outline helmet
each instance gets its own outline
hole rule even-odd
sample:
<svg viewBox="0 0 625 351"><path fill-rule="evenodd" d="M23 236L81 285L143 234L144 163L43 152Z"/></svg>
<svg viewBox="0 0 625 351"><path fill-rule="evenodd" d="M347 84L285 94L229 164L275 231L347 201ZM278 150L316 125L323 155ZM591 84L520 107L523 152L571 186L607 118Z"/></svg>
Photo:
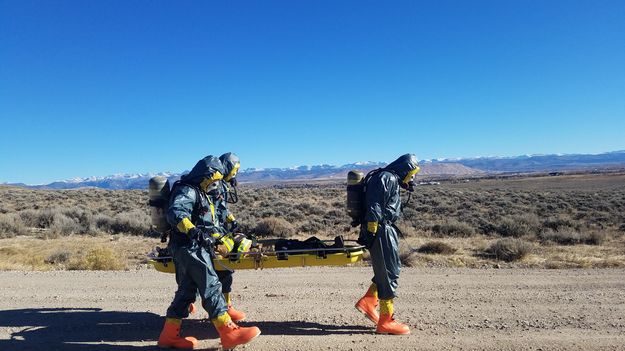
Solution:
<svg viewBox="0 0 625 351"><path fill-rule="evenodd" d="M234 180L236 183L236 176L240 167L240 160L238 156L232 152L228 152L220 156L219 159L221 161L225 174L223 179L227 182L231 182Z"/></svg>
<svg viewBox="0 0 625 351"><path fill-rule="evenodd" d="M400 182L400 186L404 189L413 192L416 185L414 178L420 170L416 156L413 154L406 154L401 156L396 160L384 168L398 175Z"/></svg>
<svg viewBox="0 0 625 351"><path fill-rule="evenodd" d="M224 172L222 164L218 158L214 156L207 156L198 162L189 173L180 178L184 181L199 186L202 191L207 192L218 185L220 180L223 179L223 174Z"/></svg>

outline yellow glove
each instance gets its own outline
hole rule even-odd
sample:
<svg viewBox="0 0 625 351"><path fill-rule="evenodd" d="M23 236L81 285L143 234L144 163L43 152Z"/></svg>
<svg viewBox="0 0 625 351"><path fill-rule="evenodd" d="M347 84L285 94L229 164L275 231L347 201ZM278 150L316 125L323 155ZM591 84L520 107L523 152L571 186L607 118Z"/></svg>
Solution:
<svg viewBox="0 0 625 351"><path fill-rule="evenodd" d="M367 230L372 233L375 234L376 234L378 230L378 226L379 226L377 221L367 222Z"/></svg>

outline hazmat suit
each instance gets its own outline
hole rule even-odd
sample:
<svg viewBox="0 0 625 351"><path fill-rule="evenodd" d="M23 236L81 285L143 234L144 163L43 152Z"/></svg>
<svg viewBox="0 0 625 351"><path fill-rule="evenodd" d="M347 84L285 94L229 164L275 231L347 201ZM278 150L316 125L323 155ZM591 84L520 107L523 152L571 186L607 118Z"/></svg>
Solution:
<svg viewBox="0 0 625 351"><path fill-rule="evenodd" d="M242 328L233 323L227 312L227 305L221 292L221 286L211 259L212 252L217 241L225 232L219 224L215 207L209 193L217 191L219 183L223 176L224 171L221 163L217 157L207 156L198 162L188 174L182 177L172 190L166 218L173 229L168 246L175 264L178 287L173 300L167 311L165 324L157 345L164 347L191 349L198 345L194 337L180 337L181 320L189 315L189 306L195 299L198 292L203 306L208 313L220 336L222 347L229 348L249 342L261 333L257 327Z"/></svg>
<svg viewBox="0 0 625 351"><path fill-rule="evenodd" d="M356 308L377 324L378 333L403 334L408 334L410 329L406 326L393 320L393 300L396 296L396 292L401 265L399 254L399 245L398 230L394 224L401 214L400 187L410 191L414 190L414 177L419 170L418 162L415 156L410 153L402 156L379 171L373 173L365 185L364 221L362 221L359 241L369 247L374 275L371 286L363 298L358 301ZM379 299L380 313L376 312Z"/></svg>
<svg viewBox="0 0 625 351"><path fill-rule="evenodd" d="M240 167L240 158L235 154L230 152L224 154L219 157L224 170L224 178L219 182L217 195L214 199L218 221L222 227L227 229L233 240L235 240L234 232L237 227L237 222L233 213L229 210L228 206L230 194L230 187L235 187L237 183L236 176ZM235 321L242 321L246 317L245 313L234 308L231 295L234 271L228 270L219 270L217 274L222 285L222 292L226 301L228 314ZM248 239L237 238L233 249L242 252L247 251L251 243Z"/></svg>

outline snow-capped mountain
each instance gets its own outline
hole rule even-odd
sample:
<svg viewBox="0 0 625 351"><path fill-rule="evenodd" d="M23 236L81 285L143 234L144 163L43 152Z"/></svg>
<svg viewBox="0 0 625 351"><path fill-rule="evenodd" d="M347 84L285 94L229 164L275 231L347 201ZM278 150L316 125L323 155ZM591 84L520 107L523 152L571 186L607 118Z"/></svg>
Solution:
<svg viewBox="0 0 625 351"><path fill-rule="evenodd" d="M174 181L180 177L180 174L169 172L161 172L157 173L120 174L100 177L74 178L62 181L59 181L44 185L29 186L27 187L34 188L57 189L70 189L88 187L92 187L115 190L124 189L145 189L150 178L156 176L162 176L166 177L172 181Z"/></svg>
<svg viewBox="0 0 625 351"><path fill-rule="evenodd" d="M463 176L494 172L536 172L574 170L615 167L625 167L625 151L616 151L596 155L580 154L526 155L511 157L505 157L443 158L420 161L421 167L420 176ZM242 183L273 181L313 180L326 179L345 179L347 171L357 169L365 172L376 168L383 167L388 163L368 161L341 165L307 165L285 168L252 168L244 169L239 172L238 179ZM120 174L102 177L75 178L43 185L29 186L22 184L11 184L18 186L24 186L32 188L59 189L69 189L87 187L94 187L108 189L146 189L150 178L157 175L167 177L172 182L178 179L182 173L168 172L156 173Z"/></svg>
<svg viewBox="0 0 625 351"><path fill-rule="evenodd" d="M625 150L596 154L575 154L527 155L508 157L496 157L498 156L454 159L441 159L432 162L441 162L445 163L452 162L458 163L468 167L488 172L528 172L578 170L619 166L625 166Z"/></svg>

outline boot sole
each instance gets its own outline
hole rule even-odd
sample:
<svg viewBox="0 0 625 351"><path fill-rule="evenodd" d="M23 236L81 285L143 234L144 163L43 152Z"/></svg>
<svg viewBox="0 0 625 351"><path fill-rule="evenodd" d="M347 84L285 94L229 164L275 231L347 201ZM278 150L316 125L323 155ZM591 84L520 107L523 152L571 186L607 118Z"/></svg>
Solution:
<svg viewBox="0 0 625 351"><path fill-rule="evenodd" d="M233 350L238 346L242 345L246 345L250 343L260 335L261 335L261 332L258 333L258 334L249 340L245 343L236 345L231 347L225 348L227 347L222 346L222 350L225 351L229 351Z"/></svg>
<svg viewBox="0 0 625 351"><path fill-rule="evenodd" d="M409 335L412 333L409 331L405 333L397 333L385 332L381 332L376 330L376 334L385 335Z"/></svg>
<svg viewBox="0 0 625 351"><path fill-rule="evenodd" d="M375 320L368 315L365 310L360 308L360 307L356 305L355 308L361 313L368 319L372 322L377 325L378 321Z"/></svg>

